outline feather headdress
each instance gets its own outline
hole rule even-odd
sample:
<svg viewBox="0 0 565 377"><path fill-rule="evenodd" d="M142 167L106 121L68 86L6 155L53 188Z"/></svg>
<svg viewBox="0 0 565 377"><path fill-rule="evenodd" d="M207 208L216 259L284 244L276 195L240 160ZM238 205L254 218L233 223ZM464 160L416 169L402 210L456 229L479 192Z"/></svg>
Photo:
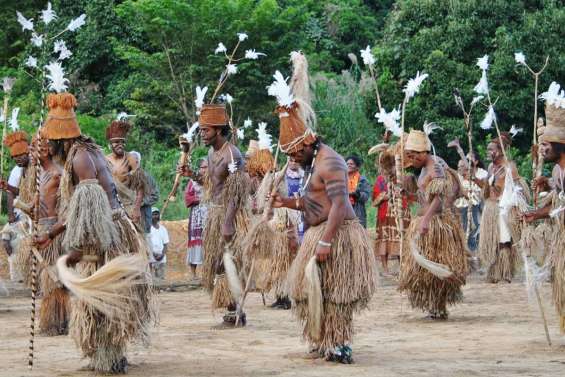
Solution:
<svg viewBox="0 0 565 377"><path fill-rule="evenodd" d="M263 122L260 122L256 131L257 132L259 149L267 149L272 152L272 136L266 131L267 123Z"/></svg>

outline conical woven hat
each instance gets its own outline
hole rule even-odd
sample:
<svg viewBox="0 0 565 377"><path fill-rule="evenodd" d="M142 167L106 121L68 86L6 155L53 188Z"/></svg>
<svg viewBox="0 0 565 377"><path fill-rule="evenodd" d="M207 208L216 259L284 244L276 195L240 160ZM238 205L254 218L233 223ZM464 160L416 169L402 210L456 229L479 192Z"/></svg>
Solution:
<svg viewBox="0 0 565 377"><path fill-rule="evenodd" d="M125 140L126 137L131 128L131 124L129 122L121 121L113 121L106 129L106 137L108 141L117 140Z"/></svg>
<svg viewBox="0 0 565 377"><path fill-rule="evenodd" d="M544 142L548 142L565 143L565 109L560 107L555 107L555 106L546 104L545 112L546 116L546 127L543 128L543 133L540 137L540 141Z"/></svg>
<svg viewBox="0 0 565 377"><path fill-rule="evenodd" d="M43 134L49 139L54 140L75 138L81 135L81 133L74 110L77 105L77 99L70 93L66 92L56 94L52 93L47 96L47 104L49 111L45 122L43 126Z"/></svg>
<svg viewBox="0 0 565 377"><path fill-rule="evenodd" d="M10 155L13 157L24 154L28 153L29 145L29 141L28 143L29 138L28 134L24 131L17 131L6 135L4 140L4 144L8 147L10 151Z"/></svg>
<svg viewBox="0 0 565 377"><path fill-rule="evenodd" d="M279 116L280 123L279 138L280 147L283 153L293 153L302 149L306 145L314 144L316 136L312 130L305 125L299 114L298 107L295 101L290 108L279 106L276 110Z"/></svg>

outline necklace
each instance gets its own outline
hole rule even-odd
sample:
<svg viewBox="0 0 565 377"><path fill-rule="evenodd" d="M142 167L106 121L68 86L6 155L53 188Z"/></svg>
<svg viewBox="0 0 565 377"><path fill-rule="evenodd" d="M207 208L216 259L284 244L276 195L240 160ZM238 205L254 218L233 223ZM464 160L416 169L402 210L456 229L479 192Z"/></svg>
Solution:
<svg viewBox="0 0 565 377"><path fill-rule="evenodd" d="M314 154L310 168L308 174L308 176L303 186L299 191L301 196L305 195L304 194L307 190L311 178L313 174L315 161L317 156L319 146L317 146L314 150Z"/></svg>
<svg viewBox="0 0 565 377"><path fill-rule="evenodd" d="M556 164L557 167L559 171L559 178L560 188L559 186L560 191L558 195L559 199L561 200L565 200L565 170L561 168L562 167L558 164Z"/></svg>
<svg viewBox="0 0 565 377"><path fill-rule="evenodd" d="M500 172L504 169L504 166L501 166L493 173L491 177L489 177L489 185L493 186L496 178Z"/></svg>

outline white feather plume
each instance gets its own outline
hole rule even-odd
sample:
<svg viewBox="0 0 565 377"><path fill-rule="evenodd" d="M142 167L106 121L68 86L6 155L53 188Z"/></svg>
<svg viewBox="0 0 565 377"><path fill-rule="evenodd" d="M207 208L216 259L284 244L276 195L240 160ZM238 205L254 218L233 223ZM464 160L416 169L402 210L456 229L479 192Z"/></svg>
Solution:
<svg viewBox="0 0 565 377"><path fill-rule="evenodd" d="M275 80L268 88L268 95L276 97L277 101L279 105L285 107L289 107L293 104L295 100L290 87L287 82L288 79L284 78L280 71L277 70L273 76Z"/></svg>
<svg viewBox="0 0 565 377"><path fill-rule="evenodd" d="M28 67L32 68L36 68L38 67L37 63L38 63L36 58L32 56L28 56L28 57L24 64Z"/></svg>
<svg viewBox="0 0 565 377"><path fill-rule="evenodd" d="M230 64L226 65L226 71L228 75L233 75L237 73L238 69L237 70L237 65L233 64Z"/></svg>
<svg viewBox="0 0 565 377"><path fill-rule="evenodd" d="M4 113L2 108L0 108L0 123L2 123L6 120L5 119Z"/></svg>
<svg viewBox="0 0 565 377"><path fill-rule="evenodd" d="M192 124L192 125L188 130L183 136L189 143L191 143L193 142L195 133L199 126L199 124L200 123L196 122Z"/></svg>
<svg viewBox="0 0 565 377"><path fill-rule="evenodd" d="M52 21L56 19L57 17L55 13L52 9L51 3L49 2L48 1L47 8L47 9L41 11L41 18L43 22L47 25Z"/></svg>
<svg viewBox="0 0 565 377"><path fill-rule="evenodd" d="M496 117L496 115L493 107L489 106L488 110L485 116L485 117L481 123L480 127L485 130L488 130L492 128L492 125Z"/></svg>
<svg viewBox="0 0 565 377"><path fill-rule="evenodd" d="M556 82L552 82L548 90L540 95L539 98L544 100L548 104L557 107L565 108L565 92L562 90L560 90L560 85Z"/></svg>
<svg viewBox="0 0 565 377"><path fill-rule="evenodd" d="M33 18L27 19L18 11L17 12L17 19L18 23L22 26L22 31L28 30L33 31L34 29Z"/></svg>
<svg viewBox="0 0 565 377"><path fill-rule="evenodd" d="M76 31L77 30L85 24L86 15L85 14L81 14L80 16L72 20L69 24L66 29L72 32Z"/></svg>
<svg viewBox="0 0 565 377"><path fill-rule="evenodd" d="M13 132L18 130L19 129L18 118L17 120L19 113L20 109L21 108L17 107L13 109L12 110L12 114L10 120L10 124L9 126L10 128Z"/></svg>
<svg viewBox="0 0 565 377"><path fill-rule="evenodd" d="M418 71L415 77L409 80L405 87L403 90L404 94L405 92L405 97L407 101L411 98L415 96L415 94L419 92L420 87L425 79L428 77L428 74L424 73L420 75L420 72Z"/></svg>
<svg viewBox="0 0 565 377"><path fill-rule="evenodd" d="M203 89L199 86L196 87L196 92L195 105L197 109L201 109L204 103L205 96L208 89L208 88L206 85Z"/></svg>
<svg viewBox="0 0 565 377"><path fill-rule="evenodd" d="M251 119L249 117L244 121L243 128L245 129L251 127L253 123Z"/></svg>
<svg viewBox="0 0 565 377"><path fill-rule="evenodd" d="M132 118L136 116L134 115L128 114L125 112L120 112L119 114L118 112L116 119L119 121L127 120L128 118Z"/></svg>
<svg viewBox="0 0 565 377"><path fill-rule="evenodd" d="M385 108L381 108L379 112L375 114L375 119L376 117L378 122L383 124L386 130L390 131L394 136L400 137L402 132L400 127L399 122L401 115L399 109L393 109L391 112L387 113Z"/></svg>
<svg viewBox="0 0 565 377"><path fill-rule="evenodd" d="M245 33L237 33L238 37L238 40L241 42L245 41L248 37L249 36Z"/></svg>
<svg viewBox="0 0 565 377"><path fill-rule="evenodd" d="M240 128L239 127L236 131L236 135L239 140L244 140L245 136L244 135L244 129Z"/></svg>
<svg viewBox="0 0 565 377"><path fill-rule="evenodd" d="M514 54L516 63L524 65L526 64L526 59L525 55L521 52L518 52Z"/></svg>
<svg viewBox="0 0 565 377"><path fill-rule="evenodd" d="M488 61L489 57L488 55L484 55L483 57L477 59L477 63L476 64L480 69L484 71L488 70L489 66L489 65Z"/></svg>
<svg viewBox="0 0 565 377"><path fill-rule="evenodd" d="M478 96L477 96L472 99L471 106L474 106L475 105L485 97L481 95L480 95Z"/></svg>
<svg viewBox="0 0 565 377"><path fill-rule="evenodd" d="M267 123L264 122L260 122L256 131L258 136L258 141L259 149L268 149L270 152L272 149L272 136L266 131Z"/></svg>
<svg viewBox="0 0 565 377"><path fill-rule="evenodd" d="M512 125L510 130L509 131L513 139L518 133L519 133L523 132L523 128L518 128L514 125Z"/></svg>
<svg viewBox="0 0 565 377"><path fill-rule="evenodd" d="M37 47L41 47L44 41L44 35L38 35L38 34L34 32L32 33L31 42L32 44Z"/></svg>
<svg viewBox="0 0 565 377"><path fill-rule="evenodd" d="M365 65L371 66L375 64L375 59L372 53L370 45L368 45L365 50L360 50L361 56Z"/></svg>
<svg viewBox="0 0 565 377"><path fill-rule="evenodd" d="M484 95L488 95L489 91L488 82L486 71L487 70L483 70L482 73L481 78L478 84L474 87L474 91L479 94Z"/></svg>
<svg viewBox="0 0 565 377"><path fill-rule="evenodd" d="M217 47L214 52L214 54L223 53L224 53L228 50L222 42L219 42Z"/></svg>
<svg viewBox="0 0 565 377"><path fill-rule="evenodd" d="M45 76L51 81L48 86L49 90L55 91L58 93L65 91L68 87L67 83L70 81L64 77L64 71L62 66L60 62L54 61L48 65L44 67L50 72Z"/></svg>
<svg viewBox="0 0 565 377"><path fill-rule="evenodd" d="M266 53L256 52L255 49L250 49L245 51L245 58L247 59L256 60L260 57L258 56L266 56Z"/></svg>
<svg viewBox="0 0 565 377"><path fill-rule="evenodd" d="M429 122L429 124L426 120L422 128L428 137L432 134L434 130L438 129L442 129L443 128L437 125L437 124L433 122Z"/></svg>

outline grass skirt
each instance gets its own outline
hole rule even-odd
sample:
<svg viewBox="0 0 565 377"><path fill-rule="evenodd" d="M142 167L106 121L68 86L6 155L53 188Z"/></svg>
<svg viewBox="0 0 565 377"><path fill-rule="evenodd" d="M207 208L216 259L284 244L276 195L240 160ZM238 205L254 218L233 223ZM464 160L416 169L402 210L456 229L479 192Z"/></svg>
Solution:
<svg viewBox="0 0 565 377"><path fill-rule="evenodd" d="M155 318L155 303L150 285L150 275L148 270L147 283L137 285L128 291L123 293L126 303L123 308L124 317L128 320L112 320L81 300L73 299L69 332L84 356L91 359L90 365L96 372L110 372L113 366L124 357L127 345L130 341L137 340L148 341L148 331ZM78 248L80 243L89 242L81 249L84 255L93 255L99 257L97 262L79 262L75 269L83 276L89 276L108 261L121 254L136 253L148 256L145 241L134 229L122 209L110 210L108 202L103 202L102 197L106 195L98 184L81 185L75 192L69 205L68 223L63 243ZM97 200L105 206L101 211L93 211L89 204ZM106 228L113 235L92 233L93 230Z"/></svg>
<svg viewBox="0 0 565 377"><path fill-rule="evenodd" d="M565 333L565 211L563 211L553 220L554 224L554 230L551 250L552 250L551 258L553 274L552 291L553 289L553 297L559 319L561 333ZM552 209L556 209L561 206L565 206L565 200L561 199L561 201L555 193L554 194Z"/></svg>
<svg viewBox="0 0 565 377"><path fill-rule="evenodd" d="M516 248L513 246L500 247L499 240L499 215L500 209L498 205L498 201L487 199L485 202L481 220L479 247L479 256L482 266L486 269L488 282L497 282L501 280L511 281L514 275L518 258ZM516 226L511 226L513 235L513 240L517 240L514 236L516 232ZM511 211L510 215L514 214Z"/></svg>
<svg viewBox="0 0 565 377"><path fill-rule="evenodd" d="M55 282L48 273L48 268L56 274L55 265L57 258L64 254L62 247L62 235L57 235L47 249L38 251L42 254L45 264L40 267L40 284L39 286L43 296L39 313L39 328L41 333L49 336L64 335L68 333L68 326L71 310L69 293L67 289L62 286L60 282ZM57 221L56 217L39 219L38 230L39 233L47 232Z"/></svg>
<svg viewBox="0 0 565 377"><path fill-rule="evenodd" d="M203 237L204 259L202 274L202 284L212 295L213 309L224 308L233 303L227 282L224 274L223 259L223 255L225 251L225 243L221 231L225 218L226 212L225 207L216 205L210 205L208 209L208 216ZM239 210L236 214L235 225L236 231L233 239L228 248L234 257L237 269L240 270L241 266L243 245L245 235L248 229L248 217L245 210Z"/></svg>
<svg viewBox="0 0 565 377"><path fill-rule="evenodd" d="M307 282L305 276L305 268L311 258L315 255L318 242L321 238L326 228L326 223L311 227L305 234L303 242L288 272L288 294L294 303L293 308L298 318L304 325L303 337L312 345L322 352L332 351L336 346L350 344L353 336L353 313L366 307L376 289L376 262L366 230L361 225L357 220L345 220L333 238L331 250L328 260L319 264L323 302L323 314L321 320L321 340L312 339L308 317Z"/></svg>
<svg viewBox="0 0 565 377"><path fill-rule="evenodd" d="M407 237L402 254L399 288L400 292L407 292L412 308L419 308L425 311L438 313L445 312L447 304L454 304L462 300L461 286L465 284L465 278L468 272L466 239L457 215L450 210L444 209L443 213L435 215L431 218L428 233L422 236L418 236L418 229L423 217L419 216L413 219L407 232ZM416 263L409 248L412 239L418 237L416 244L423 256L430 261L445 265L454 273L455 281L441 280Z"/></svg>

